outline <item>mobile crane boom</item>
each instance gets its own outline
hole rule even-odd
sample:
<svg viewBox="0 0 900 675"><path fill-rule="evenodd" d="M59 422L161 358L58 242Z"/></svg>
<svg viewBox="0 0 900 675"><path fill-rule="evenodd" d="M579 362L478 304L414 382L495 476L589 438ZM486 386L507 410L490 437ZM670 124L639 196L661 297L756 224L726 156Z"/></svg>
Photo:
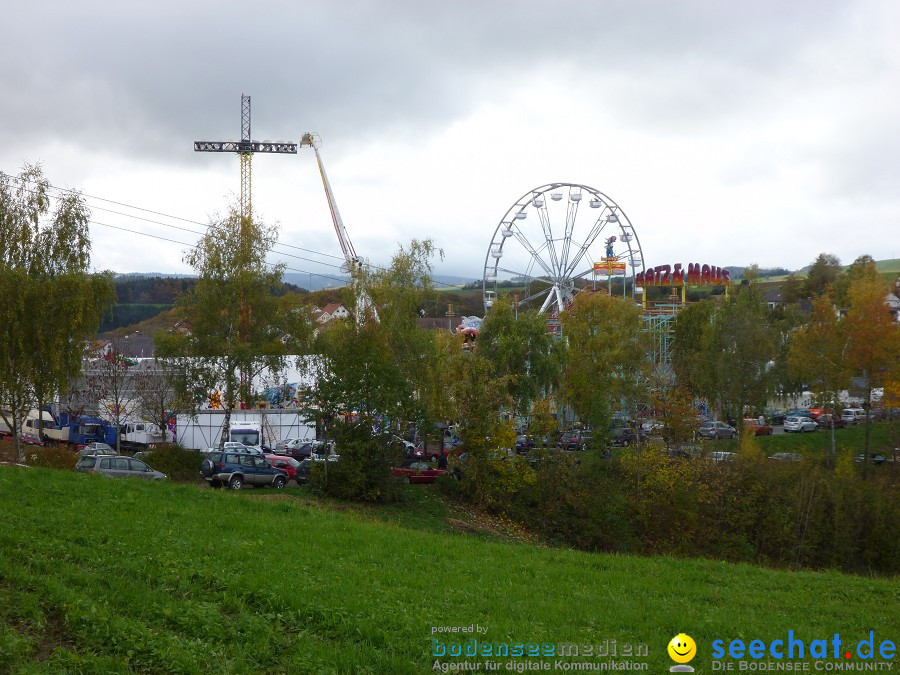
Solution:
<svg viewBox="0 0 900 675"><path fill-rule="evenodd" d="M379 321L377 310L365 290L357 273L361 266L361 262L356 253L339 211L334 194L327 176L319 150L321 139L318 135L312 132L305 132L302 137L299 145L313 148L316 158L336 234L345 259L342 271L351 274L356 288L356 320L359 325L363 324L367 313L371 314L375 321Z"/></svg>

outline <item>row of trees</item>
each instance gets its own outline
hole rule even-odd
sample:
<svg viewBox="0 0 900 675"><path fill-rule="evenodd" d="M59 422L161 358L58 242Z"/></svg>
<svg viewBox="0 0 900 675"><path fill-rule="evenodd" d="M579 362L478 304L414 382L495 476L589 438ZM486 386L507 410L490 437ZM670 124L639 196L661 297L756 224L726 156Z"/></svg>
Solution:
<svg viewBox="0 0 900 675"><path fill-rule="evenodd" d="M321 422L353 418L357 431L418 429L424 435L434 434L440 421L455 420L471 455L487 460L495 448L512 446L511 416L536 416L546 428L572 416L595 428L596 443L603 444L614 410L634 411L652 404L670 418L666 436L674 443L688 436L698 398L740 423L747 411L760 412L773 392L798 391L804 382L828 392L846 387L850 374L866 372L871 388L883 381L896 354L896 334L882 300L886 290L869 260L862 259L834 279L817 301L810 322L795 305L768 311L752 267L722 302L708 300L688 306L676 319L673 359L674 378L666 378L649 359L650 339L638 307L625 300L600 293L582 293L562 318L564 339L556 342L547 332L544 316L518 310L501 298L488 314L474 349L464 350L452 336L420 329L415 321L422 308L435 300L431 260L440 253L430 241L415 241L398 251L387 269L362 271L355 282L363 284L379 309L380 322L345 322L316 333L297 295L279 295L281 268L267 266L264 257L278 233L256 222L244 222L234 209L185 257L200 276L194 289L179 298L179 308L194 323L191 335L165 334L157 338L157 352L177 375L185 410L214 390L222 391L226 415L250 395L249 385L260 372L280 373L291 355L306 355L301 364L316 383L307 413ZM831 354L807 335L844 342L837 357L841 372L832 376L824 364ZM843 288L850 305L847 319L839 320L827 303ZM348 288L344 303L352 307L357 293ZM340 433L340 424L331 423L332 432Z"/></svg>
<svg viewBox="0 0 900 675"><path fill-rule="evenodd" d="M431 241L416 241L398 251L388 269L363 272L359 279L379 308L381 322L345 323L317 333L299 295L283 292L282 267L266 264L265 255L277 238L277 230L230 209L184 257L199 277L177 300L178 311L193 324L191 333L167 332L156 336L157 355L172 376L179 399L170 406L189 413L212 391L220 391L227 419L240 402L250 400L253 381L264 370L277 379L293 355L305 355L302 364L317 384L308 405L310 416L329 421L353 411L359 429L404 429L410 426L432 435L441 421L457 420L466 445L487 458L494 448L511 446L509 416L534 416L544 428L573 416L594 428L599 445L615 410L633 411L654 404L673 419L672 440L684 436L675 423L690 414L692 401L701 398L740 423L746 411L760 411L773 391L796 391L804 381L826 396L846 387L851 375L864 375L869 391L883 382L897 361L897 333L882 302L886 290L869 259L861 259L845 273L833 274L837 261L821 255L811 268L806 290L818 294L809 320L793 305L769 312L750 268L722 303L709 300L686 307L677 318L673 356L674 379L665 377L648 358L651 344L638 307L625 300L600 293L582 293L562 318L564 340L554 341L548 333L543 315L518 310L501 298L488 315L474 350L464 350L452 336L419 329L415 321L421 309L435 301L431 262L439 253ZM0 396L9 428L17 428L30 405L50 402L81 369L81 342L95 331L99 317L115 298L109 275L89 274L88 212L78 194L62 194L51 214L49 188L37 167L28 167L19 178L0 177L3 305L2 379ZM843 296L849 310L840 320L832 308ZM352 307L356 293L349 290L344 303Z"/></svg>

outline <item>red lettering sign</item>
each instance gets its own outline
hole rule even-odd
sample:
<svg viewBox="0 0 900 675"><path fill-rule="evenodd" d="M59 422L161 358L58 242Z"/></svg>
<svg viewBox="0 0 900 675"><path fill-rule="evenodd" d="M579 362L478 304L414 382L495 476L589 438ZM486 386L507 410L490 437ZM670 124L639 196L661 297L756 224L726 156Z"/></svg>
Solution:
<svg viewBox="0 0 900 675"><path fill-rule="evenodd" d="M707 264L689 263L686 269L679 263L672 265L662 265L646 268L645 271L636 275L635 282L637 286L689 286L726 285L730 284L730 272L724 268Z"/></svg>

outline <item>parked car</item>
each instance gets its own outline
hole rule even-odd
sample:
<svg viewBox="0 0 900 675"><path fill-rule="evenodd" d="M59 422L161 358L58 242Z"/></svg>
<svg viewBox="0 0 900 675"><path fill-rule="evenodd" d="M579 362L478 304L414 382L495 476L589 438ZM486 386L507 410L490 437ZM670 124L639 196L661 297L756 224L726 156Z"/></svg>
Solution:
<svg viewBox="0 0 900 675"><path fill-rule="evenodd" d="M803 417L812 418L812 412L808 409L794 409L787 412L785 416L785 421L789 417L799 417L797 416Z"/></svg>
<svg viewBox="0 0 900 675"><path fill-rule="evenodd" d="M883 464L886 460L885 455L879 453L877 454L869 454L869 460L874 464ZM854 457L854 461L858 463L864 462L864 452Z"/></svg>
<svg viewBox="0 0 900 675"><path fill-rule="evenodd" d="M288 480L288 473L284 470L273 467L263 456L254 455L246 453L229 451L222 453L209 453L201 465L201 475L213 488L218 488L224 485L236 490L241 489L246 484L262 487L269 486L279 489L283 488Z"/></svg>
<svg viewBox="0 0 900 675"><path fill-rule="evenodd" d="M738 435L735 428L721 421L712 421L706 423L698 429L698 435L704 438L716 439L725 438L734 438Z"/></svg>
<svg viewBox="0 0 900 675"><path fill-rule="evenodd" d="M790 416L785 419L784 428L785 433L794 432L798 432L817 431L819 427L818 423L809 417L797 416Z"/></svg>
<svg viewBox="0 0 900 675"><path fill-rule="evenodd" d="M842 411L841 418L845 423L850 425L857 424L864 422L866 417L865 409L860 408L846 408Z"/></svg>
<svg viewBox="0 0 900 675"><path fill-rule="evenodd" d="M224 451L234 453L262 456L264 455L261 449L255 446L248 446L238 442L229 441L224 443ZM206 449L207 454L220 452L219 446L213 446Z"/></svg>
<svg viewBox="0 0 900 675"><path fill-rule="evenodd" d="M816 421L820 429L830 429L833 421L834 428L842 428L846 426L846 423L842 417L837 417L830 414L823 414L818 417Z"/></svg>
<svg viewBox="0 0 900 675"><path fill-rule="evenodd" d="M139 459L112 455L89 455L79 458L75 468L76 472L101 474L110 477L134 477L149 480L163 480L167 478L166 474L155 470Z"/></svg>
<svg viewBox="0 0 900 675"><path fill-rule="evenodd" d="M289 480L296 480L296 471L299 466L300 462L292 457L271 454L269 455L265 455L265 458L274 468L281 469L287 472Z"/></svg>
<svg viewBox="0 0 900 675"><path fill-rule="evenodd" d="M771 424L775 426L783 424L785 419L785 414L783 410L775 409L768 412L766 416Z"/></svg>
<svg viewBox="0 0 900 675"><path fill-rule="evenodd" d="M756 436L766 435L770 435L774 432L772 426L765 424L760 424L758 419L747 418L743 420L744 426L753 430Z"/></svg>
<svg viewBox="0 0 900 675"><path fill-rule="evenodd" d="M311 459L307 458L299 461L295 474L295 479L298 484L302 485L309 481L308 480L310 475L313 463Z"/></svg>
<svg viewBox="0 0 900 675"><path fill-rule="evenodd" d="M301 439L293 439L292 441L283 445L278 454L291 457L299 461L310 457L312 453L313 441Z"/></svg>
<svg viewBox="0 0 900 675"><path fill-rule="evenodd" d="M100 442L93 442L84 446L78 453L79 457L95 456L102 455L117 455L116 450L106 443Z"/></svg>
<svg viewBox="0 0 900 675"><path fill-rule="evenodd" d="M532 448L536 447L535 441L533 437L526 435L518 435L515 440L515 450L520 453L526 453Z"/></svg>
<svg viewBox="0 0 900 675"><path fill-rule="evenodd" d="M574 451L586 449L591 443L593 438L591 432L580 430L565 433L561 435L557 442L558 447L564 450Z"/></svg>
<svg viewBox="0 0 900 675"><path fill-rule="evenodd" d="M690 443L685 443L669 449L668 454L669 458L692 459L702 455L703 453L701 446Z"/></svg>
<svg viewBox="0 0 900 675"><path fill-rule="evenodd" d="M295 474L295 479L297 483L301 485L307 483L312 470L313 465L322 463L324 459L323 455L314 455L310 458L307 458L299 461ZM338 461L339 457L336 453L328 456L328 461Z"/></svg>
<svg viewBox="0 0 900 675"><path fill-rule="evenodd" d="M274 454L282 455L287 454L287 450L291 447L308 442L308 439L302 439L289 437L278 442L273 451Z"/></svg>
<svg viewBox="0 0 900 675"><path fill-rule="evenodd" d="M416 444L401 437L393 433L389 438L389 442L402 450L405 455L413 455L417 453L417 448ZM423 451L419 451L420 456Z"/></svg>
<svg viewBox="0 0 900 675"><path fill-rule="evenodd" d="M641 425L642 432L648 435L656 435L662 433L664 426L663 422L653 419L645 420Z"/></svg>
<svg viewBox="0 0 900 675"><path fill-rule="evenodd" d="M804 460L803 455L796 453L782 452L780 453L776 453L769 457L769 459L779 461L800 462Z"/></svg>
<svg viewBox="0 0 900 675"><path fill-rule="evenodd" d="M610 429L610 439L613 446L626 447L643 439L629 427L625 426L617 426Z"/></svg>
<svg viewBox="0 0 900 675"><path fill-rule="evenodd" d="M425 484L434 483L438 477L447 474L446 470L435 468L427 462L418 461L405 462L403 466L392 468L392 475L396 477L406 477L410 483L419 484Z"/></svg>
<svg viewBox="0 0 900 675"><path fill-rule="evenodd" d="M306 440L296 439L295 441L284 446L280 454L291 457L299 461L307 459L316 454L324 454L325 450L323 441L315 440ZM328 443L330 453L334 453L334 441L330 440Z"/></svg>

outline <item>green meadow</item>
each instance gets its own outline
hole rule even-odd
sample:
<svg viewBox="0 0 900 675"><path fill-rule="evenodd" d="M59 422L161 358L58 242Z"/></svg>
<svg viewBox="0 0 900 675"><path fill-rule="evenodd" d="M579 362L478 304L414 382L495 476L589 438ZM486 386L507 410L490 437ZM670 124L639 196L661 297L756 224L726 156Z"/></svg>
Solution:
<svg viewBox="0 0 900 675"><path fill-rule="evenodd" d="M312 501L302 490L213 491L204 486L115 480L48 469L0 466L0 672L299 673L412 673L433 671L432 637L436 628L477 625L488 630L480 639L495 643L646 644L649 670L658 673L670 666L665 644L680 631L690 634L698 644L697 672L709 672L712 639L786 639L788 630L809 641L838 633L855 643L874 629L877 639L900 638L900 586L896 579L855 577L829 572L790 572L713 561L603 555L540 547L498 535L474 536L458 529L429 486L410 505L422 511L419 519ZM469 635L442 635L443 642L467 640Z"/></svg>
<svg viewBox="0 0 900 675"><path fill-rule="evenodd" d="M833 432L829 429L821 429L814 432L790 433L756 437L761 451L767 456L780 452L791 452L804 454L811 459L821 459L831 447ZM889 422L873 422L870 428L870 455L883 454L889 458L892 454L892 448L900 446L900 419ZM835 452L840 453L851 453L854 457L863 453L865 446L865 425L855 425L834 430ZM739 439L719 439L706 444L710 449L731 451L736 450L739 444Z"/></svg>

